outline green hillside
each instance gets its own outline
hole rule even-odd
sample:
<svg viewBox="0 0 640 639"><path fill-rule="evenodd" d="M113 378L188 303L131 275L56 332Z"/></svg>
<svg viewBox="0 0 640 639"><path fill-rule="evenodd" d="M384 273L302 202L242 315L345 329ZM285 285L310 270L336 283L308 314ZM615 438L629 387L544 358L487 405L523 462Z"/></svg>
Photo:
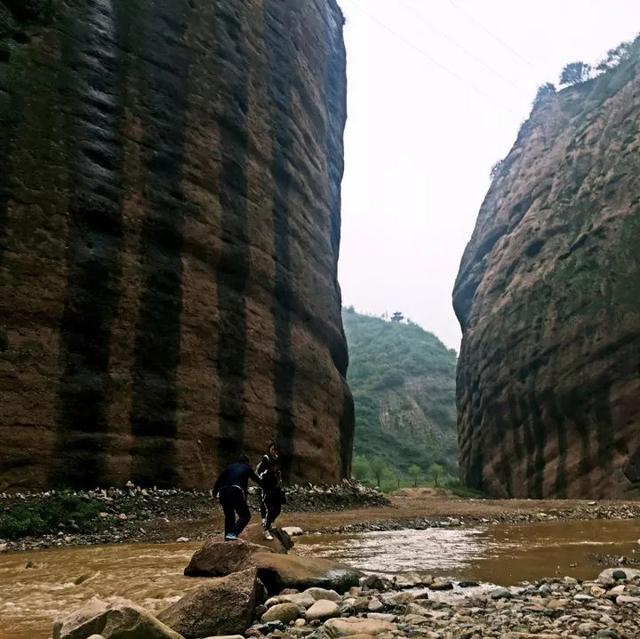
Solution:
<svg viewBox="0 0 640 639"><path fill-rule="evenodd" d="M427 476L429 467L434 463L441 465L447 475L457 475L457 449L455 391L456 352L447 348L437 337L411 322L392 322L376 317L359 314L351 307L343 310L343 319L349 347L350 359L348 379L355 400L356 420L354 472L358 475L358 467L364 460L383 459L396 476L408 477L411 465L419 467L423 477Z"/></svg>

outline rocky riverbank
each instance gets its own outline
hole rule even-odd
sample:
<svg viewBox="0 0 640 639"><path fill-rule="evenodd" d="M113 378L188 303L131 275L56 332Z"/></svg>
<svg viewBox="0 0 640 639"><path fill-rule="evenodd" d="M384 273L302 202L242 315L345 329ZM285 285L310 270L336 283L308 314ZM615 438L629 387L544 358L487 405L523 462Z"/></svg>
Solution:
<svg viewBox="0 0 640 639"><path fill-rule="evenodd" d="M27 550L74 545L137 542L185 541L203 539L218 531L220 525L219 508L210 491L203 492L172 489L141 488L130 484L124 489L117 488L99 489L88 491L0 494L0 552ZM380 492L354 481L344 481L336 485L294 485L286 489L286 510L298 513L336 512L388 506L389 500ZM41 513L58 509L61 502L72 501L75 509L68 517L62 508L59 519L52 529L40 534L19 535L19 523L39 520ZM251 487L249 497L250 506L254 512L259 511L258 491ZM175 531L189 528L188 522L202 522L201 526L184 534ZM83 515L75 517L73 512L82 509Z"/></svg>
<svg viewBox="0 0 640 639"><path fill-rule="evenodd" d="M341 596L332 595L331 601L312 601L304 595L286 595L268 601L260 622L253 625L245 632L245 636L277 638L290 637L314 639L325 639L357 634L387 639L394 637L423 637L427 639L551 639L589 637L601 639L632 639L640 636L640 571L606 570L596 580L580 582L571 578L545 580L510 589L481 586L471 583L455 583L440 579L432 580L427 587L408 591L399 590L393 582L369 577L364 579L362 585ZM293 605L284 609L281 603L287 599Z"/></svg>
<svg viewBox="0 0 640 639"><path fill-rule="evenodd" d="M558 508L546 508L541 504L541 508L525 512L518 510L490 513L482 513L482 503L495 504L493 500L470 500L464 501L478 503L479 508L475 511L453 515L438 515L434 517L422 517L372 522L365 521L346 524L346 525L321 527L320 532L351 533L410 529L419 530L477 524L524 524L528 523L577 520L591 521L596 520L623 520L640 519L640 503L620 502L567 502L567 506Z"/></svg>
<svg viewBox="0 0 640 639"><path fill-rule="evenodd" d="M634 639L640 636L640 571L629 569L608 569L592 580L579 580L569 577L545 579L508 588L470 582L455 582L442 577L405 574L394 578L362 574L350 568L326 560L288 555L282 547L268 548L248 542L223 543L212 539L195 554L184 573L210 578L173 600L166 608L150 611L123 599L92 600L82 608L63 617L54 625L54 639L118 638L124 625L132 637L152 637L156 639L194 639L225 636L236 639L339 639L346 636L359 639L409 637L432 639L579 639L586 636L601 639Z"/></svg>

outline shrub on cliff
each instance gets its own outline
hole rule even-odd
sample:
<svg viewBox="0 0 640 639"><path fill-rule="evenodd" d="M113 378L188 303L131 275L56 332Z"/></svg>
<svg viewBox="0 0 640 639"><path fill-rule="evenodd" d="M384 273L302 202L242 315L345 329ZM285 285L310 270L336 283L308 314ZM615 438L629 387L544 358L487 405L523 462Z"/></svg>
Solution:
<svg viewBox="0 0 640 639"><path fill-rule="evenodd" d="M580 83L588 80L591 76L592 68L590 65L583 62L574 62L566 65L563 69L560 76L560 85L571 85Z"/></svg>

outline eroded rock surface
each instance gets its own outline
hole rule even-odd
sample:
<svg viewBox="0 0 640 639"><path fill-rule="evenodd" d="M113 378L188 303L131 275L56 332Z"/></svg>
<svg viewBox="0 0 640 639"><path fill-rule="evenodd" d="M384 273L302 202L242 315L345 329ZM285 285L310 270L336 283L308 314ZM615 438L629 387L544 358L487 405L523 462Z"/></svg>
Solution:
<svg viewBox="0 0 640 639"><path fill-rule="evenodd" d="M287 479L333 482L348 474L353 424L351 397L344 379L348 357L341 323L337 265L340 230L340 189L346 82L341 14L334 0L219 0L212 2L131 0L0 0L0 244L0 489L137 484L210 488L217 471L242 450L257 458L272 438L280 442Z"/></svg>
<svg viewBox="0 0 640 639"><path fill-rule="evenodd" d="M191 591L175 603L158 614L159 620L187 639L196 639L218 635L243 633L250 623L256 606L257 586L256 569L250 569L224 577L215 579Z"/></svg>
<svg viewBox="0 0 640 639"><path fill-rule="evenodd" d="M461 472L465 483L499 497L610 497L637 496L640 479L640 369L640 131L640 45L636 41L630 59L596 79L565 89L540 101L522 128L514 147L503 162L481 208L474 233L465 251L454 292L454 306L464 330L458 369L457 388Z"/></svg>

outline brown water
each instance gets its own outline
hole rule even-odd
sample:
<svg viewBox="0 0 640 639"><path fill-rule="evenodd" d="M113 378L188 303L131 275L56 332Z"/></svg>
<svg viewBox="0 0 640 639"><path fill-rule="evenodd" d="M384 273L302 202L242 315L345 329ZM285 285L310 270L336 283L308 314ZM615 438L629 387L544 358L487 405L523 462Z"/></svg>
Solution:
<svg viewBox="0 0 640 639"><path fill-rule="evenodd" d="M595 553L632 556L640 549L636 541L640 536L640 521L572 521L519 525L503 525L366 533L355 535L315 535L299 538L297 546L298 553L335 558L365 570L392 574L415 572L510 585L522 581L557 575L593 579L601 569L589 557ZM60 614L74 609L93 596L122 596L133 600L155 612L205 580L184 577L181 572L199 543L153 545L121 545L64 549L5 555L0 555L0 639L34 639L50 637L51 621ZM32 569L24 567L29 560L35 565ZM77 585L79 578L87 579Z"/></svg>

